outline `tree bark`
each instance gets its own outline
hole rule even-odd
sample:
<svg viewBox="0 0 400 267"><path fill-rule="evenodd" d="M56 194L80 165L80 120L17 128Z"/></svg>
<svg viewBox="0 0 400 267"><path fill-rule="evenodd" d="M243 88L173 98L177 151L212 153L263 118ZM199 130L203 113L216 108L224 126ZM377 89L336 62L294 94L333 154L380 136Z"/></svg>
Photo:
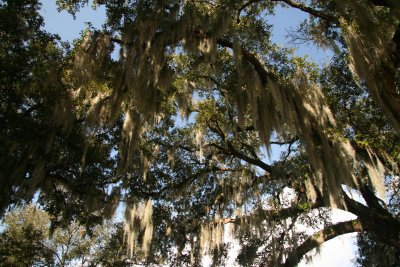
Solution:
<svg viewBox="0 0 400 267"><path fill-rule="evenodd" d="M344 234L363 231L362 225L358 219L339 223L326 228L316 233L311 236L304 242L298 247L291 251L287 257L285 262L280 266L285 267L293 267L298 265L302 258L306 253L319 246L323 243L336 237Z"/></svg>
<svg viewBox="0 0 400 267"><path fill-rule="evenodd" d="M358 218L364 231L369 232L374 239L379 242L394 247L400 247L400 222L395 218L391 214L388 210L382 207L378 198L374 194L368 187L361 188L361 192L364 198L368 205L368 207L352 199L343 192L344 199L348 209L348 211L356 215Z"/></svg>

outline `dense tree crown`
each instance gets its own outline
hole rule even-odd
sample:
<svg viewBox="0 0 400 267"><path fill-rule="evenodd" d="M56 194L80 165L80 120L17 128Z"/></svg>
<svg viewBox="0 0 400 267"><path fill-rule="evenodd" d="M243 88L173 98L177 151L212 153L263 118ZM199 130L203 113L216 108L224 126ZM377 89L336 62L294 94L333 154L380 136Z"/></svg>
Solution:
<svg viewBox="0 0 400 267"><path fill-rule="evenodd" d="M125 238L129 254L138 263L149 265L200 265L204 254L212 255L215 265L223 265L229 247L223 240L228 228L242 245L237 261L240 265L295 266L304 254L327 240L346 233L361 232L359 264L398 266L400 254L399 187L400 139L400 2L396 0L325 0L321 1L279 0L217 0L213 1L179 0L93 1L93 7L104 6L108 18L100 30L89 26L72 45L43 30L43 19L39 14L40 0L0 0L0 184L0 207L2 211L30 201L36 192L40 204L51 217L50 229L65 228L77 221L89 231L114 215L118 206L125 207ZM292 37L331 49L336 53L329 64L320 66L293 54L291 50L271 42L270 19L277 7L299 10L309 15ZM89 5L88 0L57 0L58 7L78 17L81 6ZM358 217L351 221L333 223L329 216L336 209L347 210ZM367 249L370 244L391 255L380 262L377 251ZM275 146L284 152L276 161L267 160ZM316 230L311 236L299 224Z"/></svg>
<svg viewBox="0 0 400 267"><path fill-rule="evenodd" d="M65 228L58 228L50 233L50 218L49 214L33 205L29 205L24 208L14 210L6 215L4 219L3 226L6 228L0 236L0 266L58 266L62 267L71 266L127 266L131 262L126 253L126 248L119 238L123 236L117 233L122 231L120 224L116 224L114 228L107 224L95 227L90 233L83 226L76 222L73 222ZM110 246L114 245L113 249L111 254Z"/></svg>

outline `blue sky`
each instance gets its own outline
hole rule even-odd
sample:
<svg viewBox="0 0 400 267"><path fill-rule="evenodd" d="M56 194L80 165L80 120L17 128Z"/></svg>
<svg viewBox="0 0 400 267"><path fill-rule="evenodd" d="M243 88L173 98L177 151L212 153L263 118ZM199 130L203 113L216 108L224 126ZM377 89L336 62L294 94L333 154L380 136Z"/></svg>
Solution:
<svg viewBox="0 0 400 267"><path fill-rule="evenodd" d="M60 12L57 12L56 1L54 0L42 0L43 6L42 4L41 13L45 20L45 28L48 32L53 33L59 34L63 41L73 41L73 39L78 38L82 30L85 29L85 23L90 22L95 28L100 28L105 20L106 16L105 8L101 7L94 10L90 7L86 7L81 9L81 10L77 15L75 21L70 14L64 11Z"/></svg>
<svg viewBox="0 0 400 267"><path fill-rule="evenodd" d="M95 10L89 7L83 8L77 15L75 21L71 15L64 11L59 13L56 9L55 0L42 0L43 5L41 12L45 20L45 28L48 32L59 34L63 41L72 41L80 36L81 31L86 27L84 23L89 22L96 28L100 28L105 20L105 9L101 7ZM278 8L275 16L271 18L270 22L274 25L272 40L275 42L284 46L291 46L296 48L296 55L302 56L308 55L310 59L321 65L328 63L333 54L330 50L325 50L310 45L292 46L286 37L288 30L295 30L296 25L308 17L306 13L290 8L291 9ZM299 266L314 266L335 267L339 266L344 267L348 267L353 266L350 259L354 258L354 235L347 235L327 242L321 248L318 254L311 263L302 262ZM279 149L276 148L272 150L273 158L279 157Z"/></svg>
<svg viewBox="0 0 400 267"><path fill-rule="evenodd" d="M73 41L73 39L78 38L81 32L85 27L85 23L90 22L95 28L100 28L105 20L106 16L105 8L102 5L95 10L92 9L90 4L79 12L75 19L65 11L57 12L56 4L54 0L43 0L43 5L40 13L45 17L45 29L52 33L58 33L64 41ZM285 8L279 7L275 16L271 17L270 23L274 25L273 30L272 40L279 44L296 48L296 55L301 56L307 56L316 63L323 64L328 62L332 55L331 51L316 47L308 44L302 45L292 45L286 37L289 31L296 30L296 26L309 16L305 13L293 8Z"/></svg>
<svg viewBox="0 0 400 267"><path fill-rule="evenodd" d="M272 41L282 45L291 47L296 49L295 54L298 56L306 56L310 59L321 65L328 63L333 54L332 51L314 46L309 43L308 44L296 45L292 44L287 36L291 31L296 31L299 24L303 21L308 18L308 14L297 9L292 8L288 8L278 7L275 14L269 21L270 23L274 25L273 28Z"/></svg>

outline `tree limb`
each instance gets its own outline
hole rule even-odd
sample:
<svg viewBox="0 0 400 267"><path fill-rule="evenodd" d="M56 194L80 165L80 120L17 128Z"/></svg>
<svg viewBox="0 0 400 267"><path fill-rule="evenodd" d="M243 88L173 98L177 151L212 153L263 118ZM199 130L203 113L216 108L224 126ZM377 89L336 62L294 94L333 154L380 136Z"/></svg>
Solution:
<svg viewBox="0 0 400 267"><path fill-rule="evenodd" d="M312 8L301 3L289 0L272 0L270 1L277 2L282 2L288 5L293 8L298 9L311 15L315 17L319 18L337 25L339 25L339 22L337 18L319 10ZM245 9L251 5L255 3L260 2L260 0L249 0L249 1L243 4L238 10L238 16L240 16L241 12ZM375 2L387 2L384 0L376 0Z"/></svg>
<svg viewBox="0 0 400 267"><path fill-rule="evenodd" d="M330 22L334 24L339 25L339 22L337 18L321 11L317 10L298 2L296 2L289 0L271 0L277 2L275 1L283 2L288 5L294 8L298 9L307 13L313 16Z"/></svg>
<svg viewBox="0 0 400 267"><path fill-rule="evenodd" d="M283 141L271 141L270 144L278 145L282 146L280 145L289 145L294 143L298 141L299 141L299 137L298 136L294 136L296 137L289 139L291 140Z"/></svg>
<svg viewBox="0 0 400 267"><path fill-rule="evenodd" d="M372 4L376 5L377 6L382 6L390 8L400 8L400 3L397 1L380 0L370 0Z"/></svg>
<svg viewBox="0 0 400 267"><path fill-rule="evenodd" d="M255 216L259 218L273 220L280 220L296 216L307 211L323 207L323 204L318 202L310 205L309 207L295 206L290 207L277 210L271 209L259 209L255 211L252 215L238 217L236 218L227 218L215 219L209 223L216 224L226 224L230 223L239 224L244 221L251 216Z"/></svg>
<svg viewBox="0 0 400 267"><path fill-rule="evenodd" d="M289 145L287 153L284 158L283 161L286 161L289 157L292 151L291 152L291 148L293 144L294 143L289 143Z"/></svg>
<svg viewBox="0 0 400 267"><path fill-rule="evenodd" d="M268 77L271 76L267 71L261 62L257 57L256 54L253 53L243 48L241 48L241 52L243 57L252 64L254 68L259 75L259 77L263 86L266 86L268 82ZM218 38L217 40L217 44L232 49L234 48L233 42L227 40L222 38ZM273 77L269 77L272 78L273 80Z"/></svg>
<svg viewBox="0 0 400 267"><path fill-rule="evenodd" d="M226 148L220 145L213 143L212 143L208 145L216 148L222 152L227 155L231 155L243 160L253 165L257 166L266 171L270 173L272 172L272 166L267 164L259 159L250 157L244 154L239 151L232 145L230 141L227 141L227 145L228 147Z"/></svg>
<svg viewBox="0 0 400 267"><path fill-rule="evenodd" d="M280 266L285 267L293 267L297 265L305 254L315 248L319 246L323 243L343 234L358 232L362 232L363 230L361 224L359 220L355 219L355 220L348 221L339 223L326 228L314 234L307 239L299 246L291 251L287 257L285 262Z"/></svg>
<svg viewBox="0 0 400 267"><path fill-rule="evenodd" d="M377 201L377 199L373 200L370 199L365 201L370 203L372 206L366 206L356 201L349 197L346 193L342 193L345 201L346 207L349 211L357 216L364 230L369 232L375 240L393 247L400 247L400 242L399 238L400 234L400 222L387 210L382 207ZM373 197L368 194L373 194L372 190L370 193L364 194L368 198ZM362 189L363 191L366 189Z"/></svg>

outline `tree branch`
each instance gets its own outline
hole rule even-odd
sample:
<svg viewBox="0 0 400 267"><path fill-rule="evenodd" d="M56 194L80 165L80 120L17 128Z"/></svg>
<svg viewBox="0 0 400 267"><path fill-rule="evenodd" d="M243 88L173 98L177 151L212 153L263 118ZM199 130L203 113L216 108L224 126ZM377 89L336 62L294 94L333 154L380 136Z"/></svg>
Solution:
<svg viewBox="0 0 400 267"><path fill-rule="evenodd" d="M323 203L314 203L307 207L298 206L294 206L277 210L271 209L259 209L255 211L252 215L239 217L235 218L223 218L214 220L209 223L216 224L220 224L218 223L226 224L230 223L239 224L247 218L251 216L255 216L262 219L277 220L281 220L296 216L307 211L323 207Z"/></svg>
<svg viewBox="0 0 400 267"><path fill-rule="evenodd" d="M400 241L398 237L400 236L400 223L389 211L385 209L375 200L366 200L367 204L369 202L372 206L368 207L356 201L351 198L344 192L342 194L344 198L348 211L356 215L358 218L364 230L372 234L373 238L378 241L384 244L395 247L400 247ZM372 190L370 193L367 193L366 197L368 198L373 197L368 195L369 194L373 194Z"/></svg>
<svg viewBox="0 0 400 267"><path fill-rule="evenodd" d="M289 145L294 143L298 141L299 141L299 137L297 136L294 137L289 140L285 141L271 141L270 144L279 145Z"/></svg>
<svg viewBox="0 0 400 267"><path fill-rule="evenodd" d="M236 149L232 142L227 139L225 134L216 122L216 127L212 126L208 121L206 121L207 127L216 134L226 143L226 148L221 145L213 143L211 143L208 145L218 149L222 152L227 155L231 155L241 159L249 163L259 167L266 171L270 173L272 172L272 166L269 165L264 162L257 157L255 158L249 156L243 153Z"/></svg>
<svg viewBox="0 0 400 267"><path fill-rule="evenodd" d="M48 251L56 257L61 264L62 261L60 257L56 251L44 244L43 244L41 240L35 240L34 242L40 246L44 249Z"/></svg>
<svg viewBox="0 0 400 267"><path fill-rule="evenodd" d="M371 3L377 6L382 6L390 8L400 8L400 3L397 1L380 0L371 0Z"/></svg>
<svg viewBox="0 0 400 267"><path fill-rule="evenodd" d="M282 2L290 6L291 7L298 9L311 15L318 18L325 20L334 24L339 25L339 22L337 18L319 10L310 7L298 2L296 2L289 0L272 0L270 1L277 2ZM251 5L255 3L260 2L260 0L249 0L249 1L243 4L238 10L238 17L239 17L242 11ZM380 2L380 3L384 2L386 6L386 1L384 0L371 0L374 2Z"/></svg>
<svg viewBox="0 0 400 267"><path fill-rule="evenodd" d="M256 54L253 53L243 48L241 48L241 52L243 57L252 64L254 68L259 75L262 85L265 86L267 85L268 81L269 74L259 59L257 58ZM233 42L227 40L222 38L218 38L217 40L217 44L232 49L234 48ZM273 79L273 76L269 78Z"/></svg>
<svg viewBox="0 0 400 267"><path fill-rule="evenodd" d="M292 7L298 9L311 15L318 18L328 21L337 25L339 25L339 22L337 18L318 10L312 8L301 3L292 1L290 0L273 0L271 1L276 1L283 2Z"/></svg>
<svg viewBox="0 0 400 267"><path fill-rule="evenodd" d="M242 153L235 149L235 148L231 143L230 141L227 141L227 145L228 147L226 148L220 145L213 143L212 143L208 145L218 149L222 152L227 155L231 155L243 160L253 165L257 166L270 173L272 172L272 166L269 165L259 159L253 158L246 155Z"/></svg>
<svg viewBox="0 0 400 267"><path fill-rule="evenodd" d="M353 220L339 223L326 228L314 234L307 239L299 246L290 252L285 261L281 266L284 267L293 267L297 265L305 254L315 248L319 246L323 243L332 239L336 237L344 234L363 231L361 224L357 219Z"/></svg>
<svg viewBox="0 0 400 267"><path fill-rule="evenodd" d="M24 116L29 116L32 112L37 110L41 108L42 106L43 108L43 104L41 103L34 105L30 107L26 110L24 112Z"/></svg>
<svg viewBox="0 0 400 267"><path fill-rule="evenodd" d="M291 148L293 144L294 143L289 143L289 145L287 153L284 158L283 161L285 162L289 157L292 151L291 152Z"/></svg>

